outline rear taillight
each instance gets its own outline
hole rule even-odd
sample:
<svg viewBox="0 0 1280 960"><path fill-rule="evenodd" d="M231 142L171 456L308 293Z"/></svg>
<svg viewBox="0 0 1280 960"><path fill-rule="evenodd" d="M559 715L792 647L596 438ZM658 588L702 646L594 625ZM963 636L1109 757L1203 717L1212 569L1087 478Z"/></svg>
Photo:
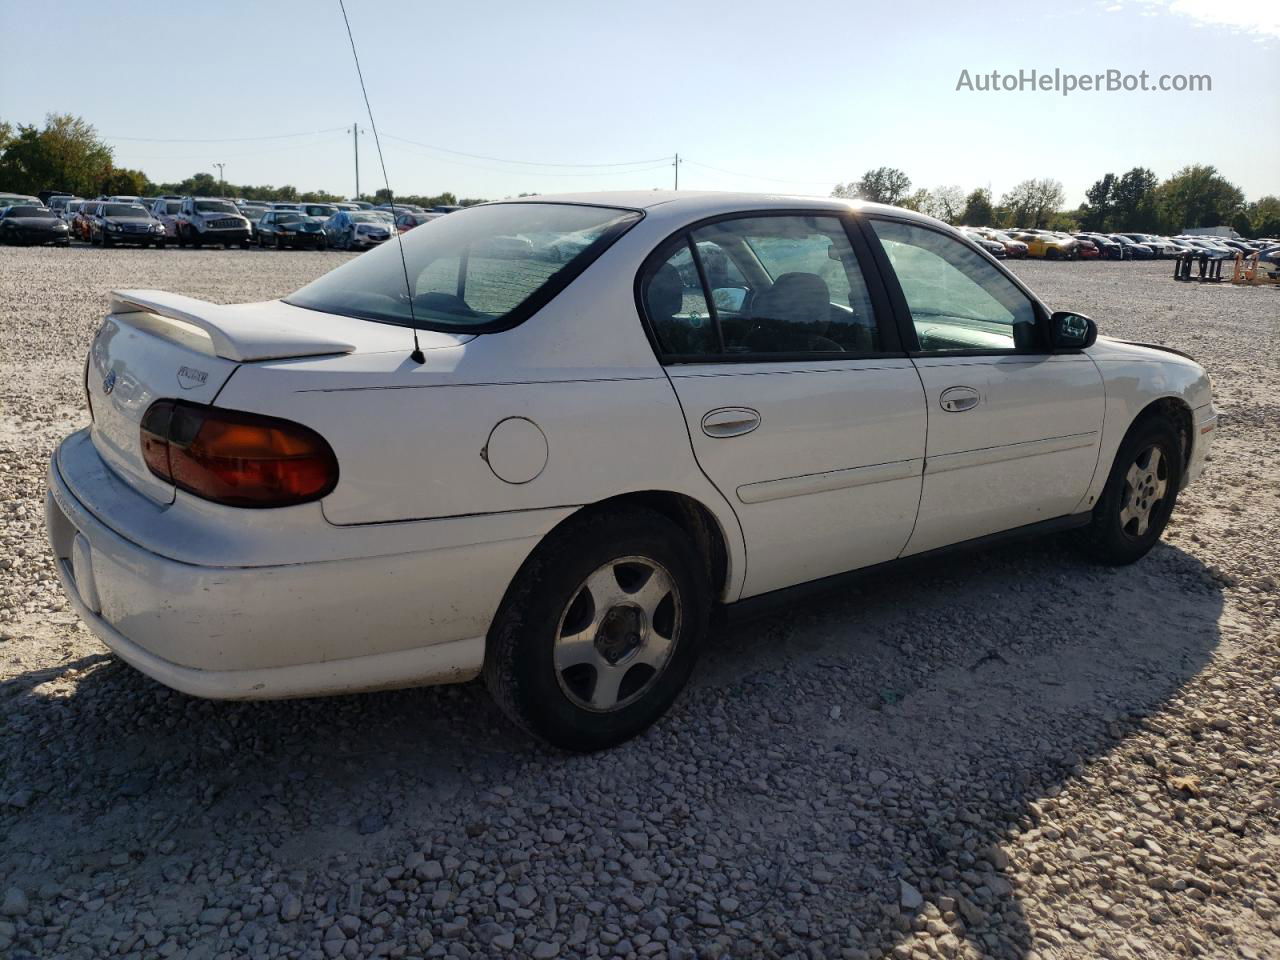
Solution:
<svg viewBox="0 0 1280 960"><path fill-rule="evenodd" d="M319 434L306 426L274 417L197 405L173 400L159 400L148 409L141 422L140 437L143 457L152 473L197 496L222 504L259 508L289 506L322 498L335 488L338 478L338 465L331 447Z"/></svg>

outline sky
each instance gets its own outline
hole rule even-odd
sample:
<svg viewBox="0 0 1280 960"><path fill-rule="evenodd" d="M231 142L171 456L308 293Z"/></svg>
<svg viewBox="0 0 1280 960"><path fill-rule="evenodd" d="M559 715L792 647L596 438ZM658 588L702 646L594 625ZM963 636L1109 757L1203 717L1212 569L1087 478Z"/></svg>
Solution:
<svg viewBox="0 0 1280 960"><path fill-rule="evenodd" d="M648 0L644 4L572 0L472 0L450 4L394 0L346 0L392 187L396 193L494 198L529 192L669 188L674 183L673 154L680 154L679 187L820 195L876 166L898 166L917 187L989 187L997 198L1022 179L1048 177L1063 182L1069 207L1103 174L1146 165L1163 178L1192 163L1212 163L1251 198L1280 193L1280 4L1272 0L1123 0L865 3L858 0ZM351 193L356 188L351 124L359 122L360 188L369 193L383 182L338 0L223 0L200 4L153 0L60 0L55 9L25 0L0 0L0 37L14 38L0 58L0 121L35 123L51 111L82 115L115 149L117 165L143 169L155 182L177 181L222 161L227 181ZM1208 74L1213 88L1206 92L1060 92L956 90L962 75L1056 70L1072 73Z"/></svg>

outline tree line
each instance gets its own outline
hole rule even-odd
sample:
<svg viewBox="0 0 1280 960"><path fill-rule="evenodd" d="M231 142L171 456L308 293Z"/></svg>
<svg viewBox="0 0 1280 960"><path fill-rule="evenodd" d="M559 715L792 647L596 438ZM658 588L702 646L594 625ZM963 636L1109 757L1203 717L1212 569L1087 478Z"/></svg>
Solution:
<svg viewBox="0 0 1280 960"><path fill-rule="evenodd" d="M0 191L34 195L46 190L65 191L85 198L101 195L141 196L162 194L241 197L247 199L305 202L332 202L346 199L343 195L324 190L300 190L292 185L253 185L228 183L201 171L179 182L156 183L142 171L116 166L112 147L103 141L89 122L69 114L48 114L42 127L34 124L15 124L0 120ZM452 191L431 196L397 195L395 200L427 207L442 205L470 205L484 201L473 198L458 199ZM385 204L392 198L389 190L381 189L356 199Z"/></svg>
<svg viewBox="0 0 1280 960"><path fill-rule="evenodd" d="M1150 169L1138 166L1120 175L1108 172L1088 189L1085 202L1074 210L1064 209L1065 197L1061 182L1048 178L1023 180L996 201L986 188L965 192L958 186L913 189L907 173L889 166L869 170L858 180L836 185L831 196L854 197L906 207L957 225L1038 228L1119 232L1178 233L1189 227L1228 225L1245 236L1280 236L1280 199L1272 194L1247 203L1242 191L1209 165L1189 165L1162 182ZM116 166L112 149L86 120L69 114L48 114L43 125L0 122L0 190L34 195L44 190L68 191L79 196L168 194L242 197L246 199L321 202L343 200L343 195L324 190L300 190L292 185L255 185L226 183L203 171L178 182L154 183L143 171ZM434 195L400 195L394 199L426 207L484 202L476 198L459 199L449 191ZM390 191L383 189L357 198L376 203L390 202Z"/></svg>
<svg viewBox="0 0 1280 960"><path fill-rule="evenodd" d="M912 209L956 225L1037 228L1069 231L1178 233L1187 228L1226 225L1249 237L1280 237L1280 197L1271 194L1247 203L1242 191L1210 165L1194 164L1185 167L1162 182L1149 168L1136 167L1123 174L1107 173L1088 189L1085 202L1075 209L1064 209L1065 196L1061 182L1050 178L1024 180L995 201L988 189L975 189L966 194L958 185L914 190L906 172L888 166L868 170L861 179L835 185L831 195L891 204Z"/></svg>

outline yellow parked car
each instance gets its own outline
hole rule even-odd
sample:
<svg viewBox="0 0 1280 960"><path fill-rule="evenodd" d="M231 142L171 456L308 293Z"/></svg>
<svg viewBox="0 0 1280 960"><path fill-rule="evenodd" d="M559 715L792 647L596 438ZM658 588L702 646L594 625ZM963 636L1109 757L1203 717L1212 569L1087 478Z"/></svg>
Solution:
<svg viewBox="0 0 1280 960"><path fill-rule="evenodd" d="M1076 259L1079 255L1079 242L1073 238L1046 233L1017 232L1012 234L1014 238L1028 244L1027 256L1034 258L1057 259Z"/></svg>

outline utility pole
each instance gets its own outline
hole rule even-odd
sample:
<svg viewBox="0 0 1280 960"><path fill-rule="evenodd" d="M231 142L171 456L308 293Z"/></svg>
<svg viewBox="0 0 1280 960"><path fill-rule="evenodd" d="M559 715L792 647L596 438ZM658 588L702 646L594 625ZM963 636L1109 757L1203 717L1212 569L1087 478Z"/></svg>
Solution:
<svg viewBox="0 0 1280 960"><path fill-rule="evenodd" d="M358 136L359 132L358 123L355 123L351 129L353 136L353 141L355 172L355 194L352 200L359 200L360 196L359 181L359 167Z"/></svg>
<svg viewBox="0 0 1280 960"><path fill-rule="evenodd" d="M680 160L679 155L677 152L674 157L674 161L673 165L674 169L674 189L678 191L679 187L679 170Z"/></svg>
<svg viewBox="0 0 1280 960"><path fill-rule="evenodd" d="M225 179L223 173L225 164L221 162L214 162L210 165L217 167L219 170L220 193L224 195L226 191L225 186Z"/></svg>

